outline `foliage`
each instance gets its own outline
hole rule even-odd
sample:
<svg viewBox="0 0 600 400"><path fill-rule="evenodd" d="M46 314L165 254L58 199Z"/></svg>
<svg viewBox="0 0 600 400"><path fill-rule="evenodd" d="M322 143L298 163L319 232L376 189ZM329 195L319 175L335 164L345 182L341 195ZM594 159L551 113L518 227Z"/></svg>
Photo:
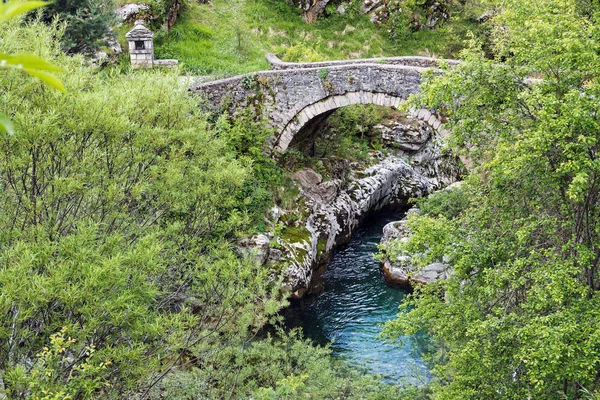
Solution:
<svg viewBox="0 0 600 400"><path fill-rule="evenodd" d="M41 58L33 54L24 53L13 55L0 53L0 68L10 68L21 69L30 75L39 78L47 84L61 91L65 91L62 82L51 72L63 72L63 70ZM12 1L8 3L0 3L0 23L5 22L12 18L24 13L44 6L48 4L47 2L37 1L22 2L16 1ZM8 117L0 112L0 133L14 134L14 126Z"/></svg>
<svg viewBox="0 0 600 400"><path fill-rule="evenodd" d="M600 81L600 33L595 13L581 7L582 2L567 0L545 0L533 3L520 0L498 1L504 12L496 18L492 41L495 60L486 60L480 41L472 40L471 49L464 55L466 63L426 82L422 94L412 103L432 107L447 115L451 122L453 147L472 161L472 175L463 186L458 209L425 201L428 213L411 218L409 225L414 234L406 244L395 243L396 251L423 253L422 264L445 255L455 271L447 281L418 289L397 319L386 326L389 336L425 330L439 345L433 397L443 399L581 398L599 396L600 338L595 322L600 317L599 272L600 251L598 129Z"/></svg>
<svg viewBox="0 0 600 400"><path fill-rule="evenodd" d="M212 128L176 76L150 70L129 75L99 73L86 66L81 58L63 56L54 37L61 32L36 22L25 25L3 22L0 52L38 51L43 58L52 60L69 72L64 78L65 96L50 90L13 69L0 77L1 109L15 122L16 134L1 136L0 179L2 187L0 221L0 315L0 364L10 398L26 398L31 387L62 388L75 398L110 397L126 398L150 389L173 370L195 363L209 365L223 350L241 345L281 306L277 279L250 261L239 259L230 240L253 229L253 217L264 212L254 201L247 202L242 189L253 185L250 197L265 200L256 193L263 189L244 153L253 155L257 148L243 141L234 146L235 126ZM43 351L64 326L73 341L64 353L69 363L59 362L57 353L47 354ZM98 367L90 378L75 386L74 376L90 366ZM236 383L207 380L206 385L234 388ZM39 363L30 363L38 354ZM99 367L107 359L112 364Z"/></svg>
<svg viewBox="0 0 600 400"><path fill-rule="evenodd" d="M459 186L436 192L433 193L427 197L419 198L414 200L415 205L417 206L421 215L429 215L435 217L444 217L448 219L453 219L459 217L460 213L468 206L469 200L464 190Z"/></svg>
<svg viewBox="0 0 600 400"><path fill-rule="evenodd" d="M219 381L235 381L237 392L245 398L269 400L308 398L321 399L377 399L418 398L418 390L383 383L376 377L365 374L361 371L347 370L331 357L329 348L319 348L302 339L298 331L287 333L277 328L274 336L270 335L263 339L249 342L222 355L221 362L208 369L195 368L172 376L163 382L161 387L152 393L151 399L221 398L229 395L228 391L209 391L201 383L206 381L208 374ZM228 377L220 377L224 372L231 375ZM232 366L228 369L225 364Z"/></svg>
<svg viewBox="0 0 600 400"><path fill-rule="evenodd" d="M111 27L114 23L115 18L114 11L114 5L112 0L58 0L51 3L42 13L43 19L46 23L51 23L58 19L61 23L65 23L65 27L64 34L61 39L63 50L68 52L91 53L95 50L102 44L104 39L110 32Z"/></svg>
<svg viewBox="0 0 600 400"><path fill-rule="evenodd" d="M217 134L227 143L227 148L232 151L238 162L251 172L241 188L237 192L229 194L238 200L245 207L250 223L260 225L264 217L265 210L272 206L276 193L282 185L289 186L289 179L285 175L283 170L272 157L267 154L265 146L268 136L272 134L262 121L257 122L253 120L253 115L250 109L246 109L245 113L241 114L234 120L230 121L227 116L223 115L217 120L215 126ZM253 77L251 82L256 82Z"/></svg>
<svg viewBox="0 0 600 400"><path fill-rule="evenodd" d="M322 68L324 69L319 70L319 75L320 79L324 80L328 78L329 74L329 70L326 68Z"/></svg>
<svg viewBox="0 0 600 400"><path fill-rule="evenodd" d="M18 392L28 392L30 397L47 400L53 399L62 400L73 399L77 396L89 397L103 385L101 379L103 373L111 364L110 360L98 360L95 354L95 348L94 344L76 349L76 340L70 337L65 337L68 329L64 328L49 337L49 347L44 347L36 356L31 369L28 373L23 367L16 368L7 379L16 387ZM64 384L61 379L53 375L62 370L62 365L69 364L76 357L86 360L78 364L71 371L71 375Z"/></svg>

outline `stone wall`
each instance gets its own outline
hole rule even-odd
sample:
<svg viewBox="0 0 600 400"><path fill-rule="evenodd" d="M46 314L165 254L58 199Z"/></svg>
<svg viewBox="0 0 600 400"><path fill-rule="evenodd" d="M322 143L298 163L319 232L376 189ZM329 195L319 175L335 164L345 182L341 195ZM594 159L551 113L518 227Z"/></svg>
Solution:
<svg viewBox="0 0 600 400"><path fill-rule="evenodd" d="M441 61L455 66L461 62L457 60L445 59L443 60L429 57L411 56L390 57L363 59L324 61L322 62L287 62L283 61L273 54L267 54L266 58L272 70L294 69L313 68L322 68L346 65L378 64L407 66L425 68L438 68Z"/></svg>
<svg viewBox="0 0 600 400"><path fill-rule="evenodd" d="M235 114L236 110L253 107L269 124L277 133L271 140L273 147L280 152L284 152L294 137L309 121L318 116L340 107L356 104L374 104L386 106L397 106L419 90L422 73L428 69L438 67L439 60L422 57L404 57L312 63L285 63L271 55L267 58L275 69L191 86L190 90L206 99L206 108L213 111L228 111Z"/></svg>

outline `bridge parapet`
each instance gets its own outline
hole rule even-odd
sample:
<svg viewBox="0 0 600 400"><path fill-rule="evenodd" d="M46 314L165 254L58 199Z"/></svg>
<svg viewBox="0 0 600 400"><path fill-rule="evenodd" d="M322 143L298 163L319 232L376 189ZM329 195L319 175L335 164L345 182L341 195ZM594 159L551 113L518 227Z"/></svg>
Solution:
<svg viewBox="0 0 600 400"><path fill-rule="evenodd" d="M273 54L269 53L265 57L273 70L295 69L316 68L322 68L333 67L343 65L351 65L372 64L397 65L413 67L430 68L439 68L442 62L451 65L457 65L461 61L449 59L439 59L430 57L408 56L361 59L325 61L319 62L287 62L283 61Z"/></svg>

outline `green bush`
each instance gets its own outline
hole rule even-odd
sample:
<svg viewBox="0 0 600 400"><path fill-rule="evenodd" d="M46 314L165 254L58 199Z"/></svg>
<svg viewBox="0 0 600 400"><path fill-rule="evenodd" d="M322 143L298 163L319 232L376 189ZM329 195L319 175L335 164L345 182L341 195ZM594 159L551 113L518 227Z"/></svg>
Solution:
<svg viewBox="0 0 600 400"><path fill-rule="evenodd" d="M61 40L63 50L68 52L91 53L99 47L109 32L111 27L115 21L113 0L56 0L42 10L43 20L47 23L52 23L57 17L60 22L66 23L65 30Z"/></svg>
<svg viewBox="0 0 600 400"><path fill-rule="evenodd" d="M600 192L599 131L598 126L600 82L600 34L597 23L598 4L573 0L543 0L536 2L509 0L493 22L492 47L495 60L486 59L481 42L473 39L464 63L426 81L412 106L445 110L452 132L449 138L455 150L469 158L472 174L459 191L424 201L425 214L408 218L412 236L406 241L396 241L391 258L406 251L424 264L445 258L452 269L447 280L419 288L402 307L406 311L386 327L393 336L424 331L440 344L435 366L434 397L442 399L563 399L598 398L600 394L600 337L595 321L600 320ZM590 14L589 6L596 8L596 14Z"/></svg>
<svg viewBox="0 0 600 400"><path fill-rule="evenodd" d="M54 37L60 33L36 22L23 26L16 23L1 23L0 53L35 52L65 68L64 83L67 94L61 94L15 70L0 76L1 111L14 121L15 135L0 135L0 200L2 207L0 214L0 366L10 398L26 398L31 387L46 387L76 398L109 397L125 398L145 392L192 353L198 363L209 363L220 350L242 345L280 306L277 277L268 278L269 272L237 257L230 240L253 229L255 216L261 215L266 196L262 181L254 177L253 164L243 157L256 151L251 143L236 141L234 127L212 128L176 75L153 70L124 75L100 73L88 67L80 57L64 57ZM63 328L74 341L64 352L68 364L44 354L44 347L52 348L52 338ZM95 368L88 381L72 384L72 376L84 368ZM205 384L227 386L235 383L209 381ZM242 192L252 185L252 193Z"/></svg>

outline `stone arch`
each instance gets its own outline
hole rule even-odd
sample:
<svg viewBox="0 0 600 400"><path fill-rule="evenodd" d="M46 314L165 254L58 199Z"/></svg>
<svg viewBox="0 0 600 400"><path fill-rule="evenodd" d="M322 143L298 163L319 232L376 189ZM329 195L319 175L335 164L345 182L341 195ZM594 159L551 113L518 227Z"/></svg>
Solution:
<svg viewBox="0 0 600 400"><path fill-rule="evenodd" d="M403 98L383 93L363 91L356 91L354 92L347 92L341 95L330 96L313 103L300 110L284 127L279 133L275 148L279 153L284 153L298 132L311 121L336 109L352 105L361 104L370 104L382 106L396 107L406 100Z"/></svg>

